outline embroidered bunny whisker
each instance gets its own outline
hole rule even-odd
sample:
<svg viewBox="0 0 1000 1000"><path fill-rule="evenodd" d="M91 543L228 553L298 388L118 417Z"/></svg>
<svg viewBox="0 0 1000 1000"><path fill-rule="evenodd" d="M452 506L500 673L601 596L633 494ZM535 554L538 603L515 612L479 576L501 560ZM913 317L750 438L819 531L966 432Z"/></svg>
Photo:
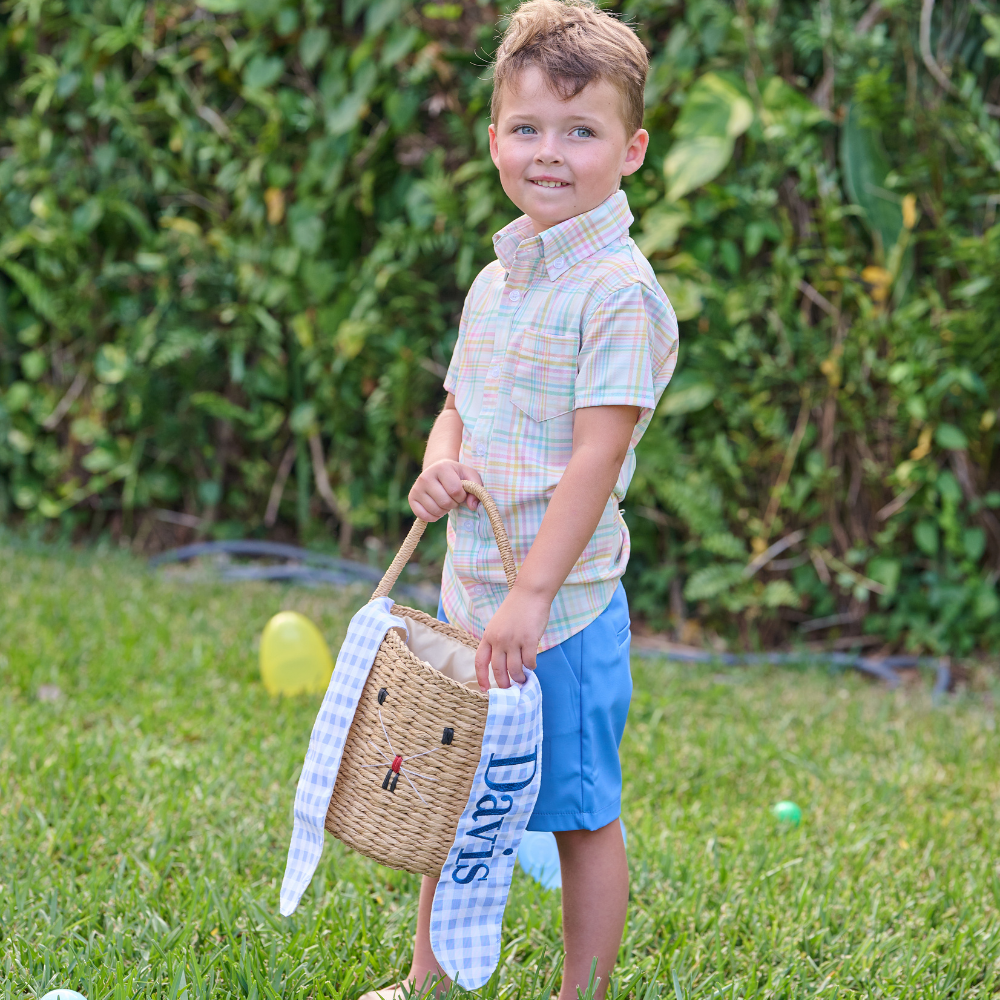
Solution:
<svg viewBox="0 0 1000 1000"><path fill-rule="evenodd" d="M393 755L391 759L371 740L366 741L383 758L384 764L374 764L360 765L361 768L376 768L384 766L388 767L382 786L383 789L394 793L401 774L421 801L426 805L426 801L409 776L436 783L437 779L404 767L405 762L434 752L439 748L435 748L405 757L396 753L381 715L381 711L377 710L380 723L388 745Z"/></svg>

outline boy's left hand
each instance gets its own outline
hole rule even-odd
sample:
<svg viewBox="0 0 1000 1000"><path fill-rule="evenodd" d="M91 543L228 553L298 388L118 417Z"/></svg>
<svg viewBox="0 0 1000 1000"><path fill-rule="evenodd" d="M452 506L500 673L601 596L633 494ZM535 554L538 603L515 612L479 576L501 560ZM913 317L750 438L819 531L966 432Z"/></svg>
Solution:
<svg viewBox="0 0 1000 1000"><path fill-rule="evenodd" d="M515 585L487 626L476 653L475 664L478 683L483 691L489 690L489 670L491 662L497 683L502 688L508 688L512 680L523 684L525 680L524 668L535 669L537 648L547 624L551 605L551 599L520 589Z"/></svg>

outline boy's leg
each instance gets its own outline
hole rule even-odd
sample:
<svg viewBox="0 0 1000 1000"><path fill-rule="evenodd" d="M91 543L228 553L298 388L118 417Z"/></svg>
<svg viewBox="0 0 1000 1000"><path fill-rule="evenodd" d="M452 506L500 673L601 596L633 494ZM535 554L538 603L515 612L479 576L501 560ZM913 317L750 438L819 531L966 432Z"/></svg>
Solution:
<svg viewBox="0 0 1000 1000"><path fill-rule="evenodd" d="M439 966L431 948L430 935L431 914L435 890L438 882L437 878L424 876L422 880L418 908L418 916L414 947L413 961L407 979L419 989L430 984L431 980L439 980L437 992L444 992L451 984L443 969Z"/></svg>
<svg viewBox="0 0 1000 1000"><path fill-rule="evenodd" d="M597 958L596 975L601 979L594 997L603 998L607 989L609 974L616 960L625 923L629 890L629 877L626 853L618 818L596 831L582 830L555 832L559 849L562 881L563 929L565 960L559 1000L576 1000L578 987L582 992L588 988L593 960Z"/></svg>

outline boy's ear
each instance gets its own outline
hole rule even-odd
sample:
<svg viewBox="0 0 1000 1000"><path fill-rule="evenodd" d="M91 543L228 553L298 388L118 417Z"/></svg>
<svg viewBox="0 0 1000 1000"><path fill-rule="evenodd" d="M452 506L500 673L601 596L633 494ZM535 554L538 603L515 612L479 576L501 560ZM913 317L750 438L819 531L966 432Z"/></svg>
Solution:
<svg viewBox="0 0 1000 1000"><path fill-rule="evenodd" d="M622 171L622 176L628 176L637 171L643 164L649 141L649 135L646 130L640 128L634 135L627 146Z"/></svg>
<svg viewBox="0 0 1000 1000"><path fill-rule="evenodd" d="M491 157L496 167L499 169L499 155L497 134L495 125L491 123L488 128L490 140L490 149Z"/></svg>

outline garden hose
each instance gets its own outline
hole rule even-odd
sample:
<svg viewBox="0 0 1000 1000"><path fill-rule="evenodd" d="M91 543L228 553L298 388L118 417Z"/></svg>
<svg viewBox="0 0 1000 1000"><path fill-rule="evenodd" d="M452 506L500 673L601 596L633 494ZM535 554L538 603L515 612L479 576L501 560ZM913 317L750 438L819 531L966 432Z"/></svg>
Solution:
<svg viewBox="0 0 1000 1000"><path fill-rule="evenodd" d="M340 586L381 580L383 574L378 568L351 560L334 557L289 544L252 540L232 540L194 543L157 554L148 561L151 567L216 554L280 558L297 561L291 564L263 566L228 566L220 574L226 581L266 580L283 580L306 584L328 584ZM856 670L883 681L889 689L896 689L901 683L898 669L934 667L936 679L931 693L937 700L951 689L952 678L948 659L900 655L878 658L842 653L759 653L733 654L686 648L661 650L637 648L633 645L631 654L645 658L660 658L677 662L715 663L726 666L765 664L798 664ZM436 598L427 587L400 585L400 592L416 599Z"/></svg>

